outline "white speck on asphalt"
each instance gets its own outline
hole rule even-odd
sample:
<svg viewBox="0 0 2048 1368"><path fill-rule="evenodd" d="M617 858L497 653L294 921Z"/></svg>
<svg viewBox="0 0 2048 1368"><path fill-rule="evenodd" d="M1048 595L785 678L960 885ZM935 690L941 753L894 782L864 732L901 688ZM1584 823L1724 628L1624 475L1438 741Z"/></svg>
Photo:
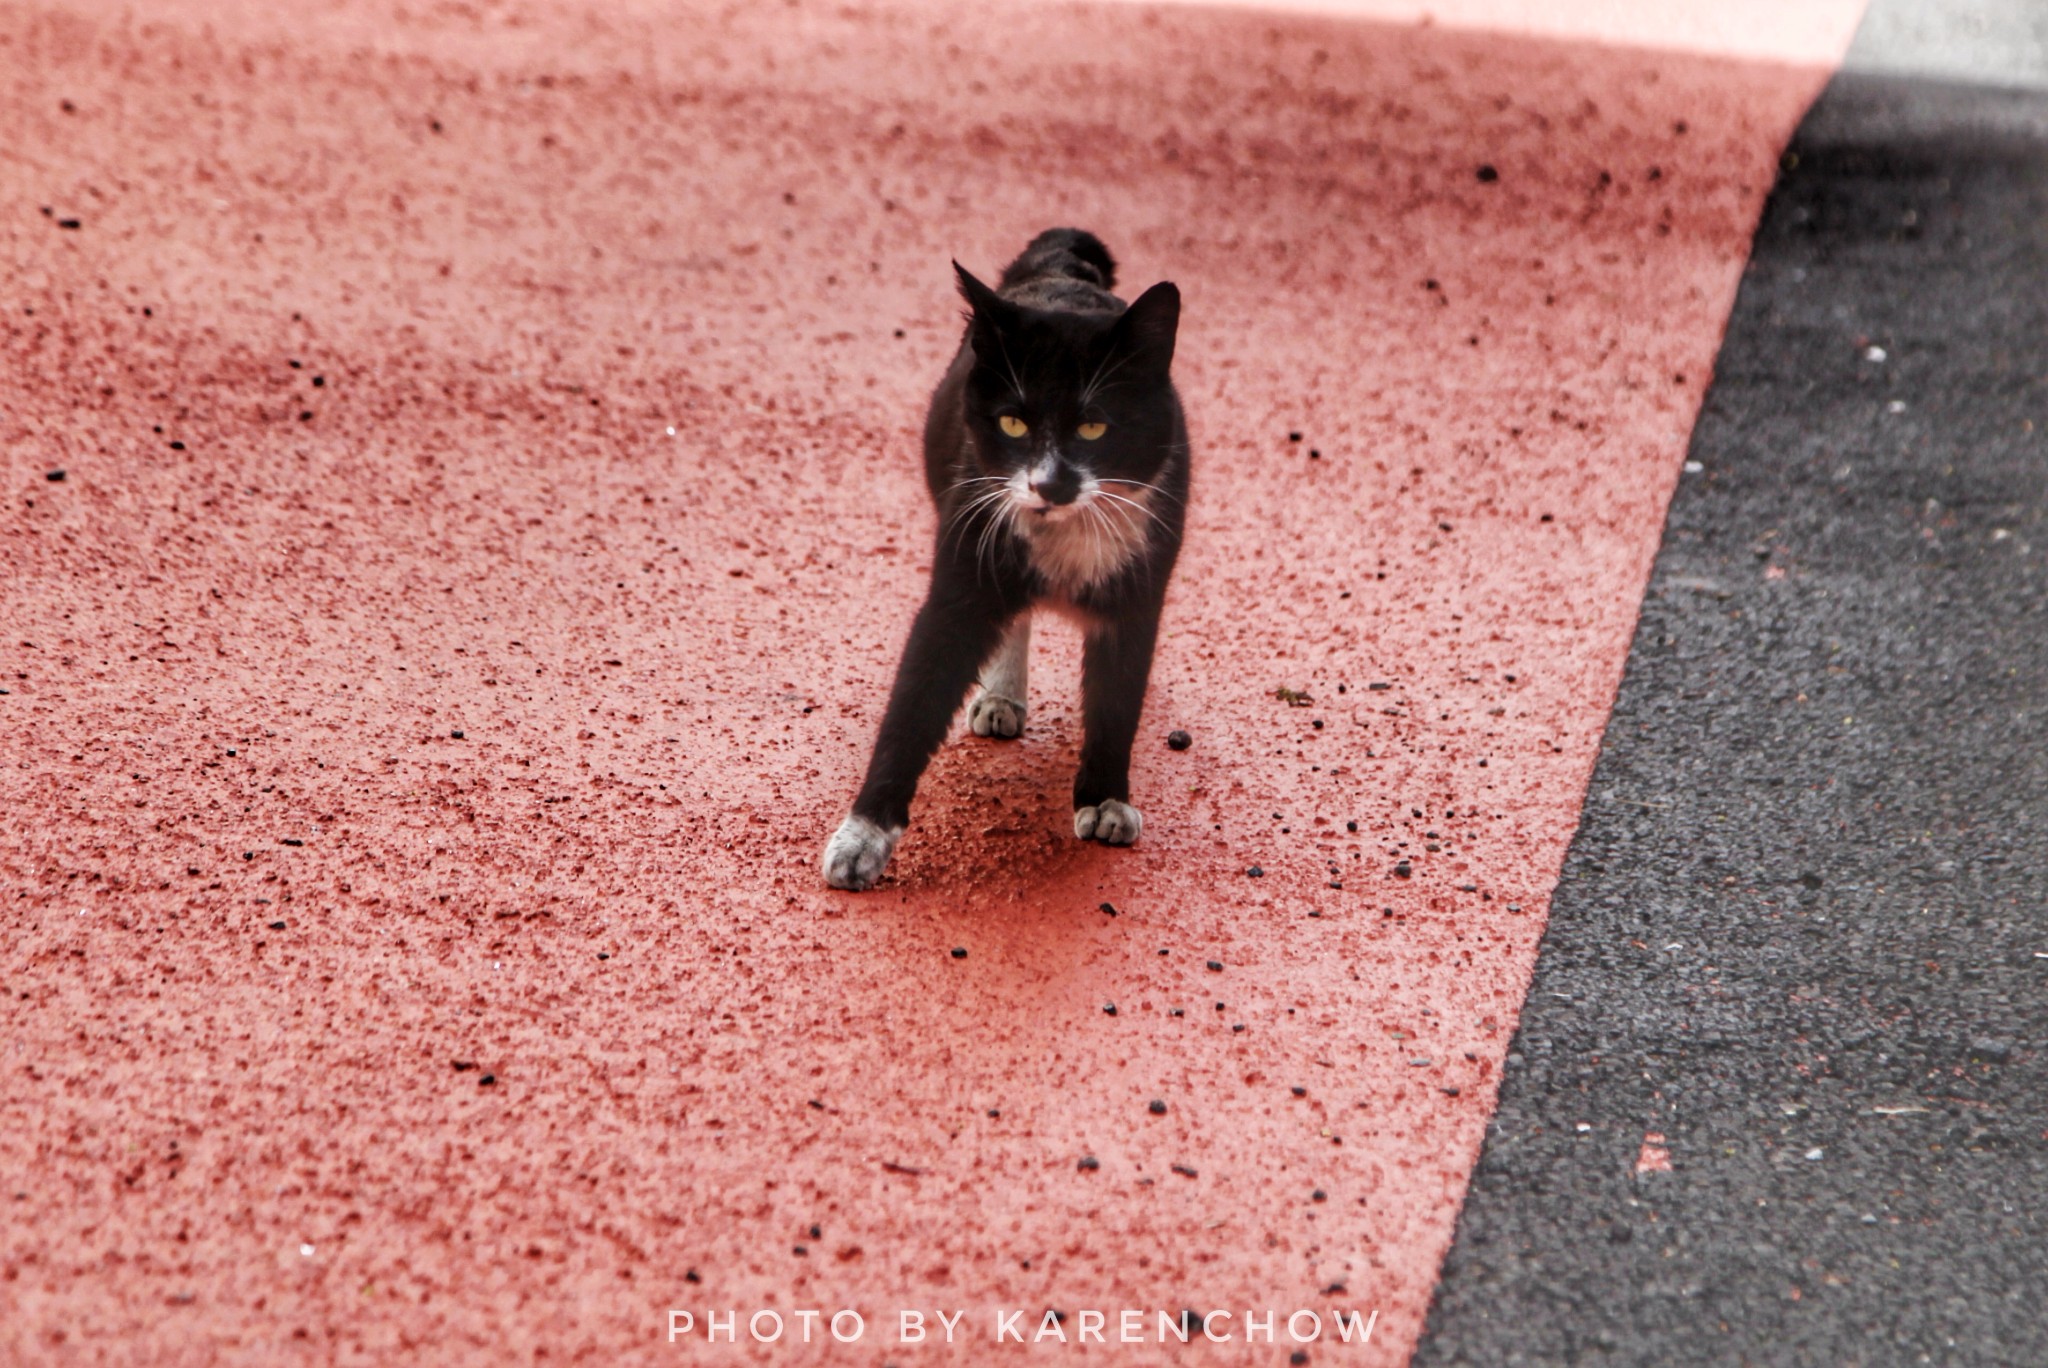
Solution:
<svg viewBox="0 0 2048 1368"><path fill-rule="evenodd" d="M312 1257L314 1253L314 1247L308 1243L302 1243L299 1247L299 1253L304 1257Z"/></svg>
<svg viewBox="0 0 2048 1368"><path fill-rule="evenodd" d="M1863 354L1865 360L1874 363L1884 363L1887 359L1887 352L1881 347L1873 345L1866 348Z"/></svg>

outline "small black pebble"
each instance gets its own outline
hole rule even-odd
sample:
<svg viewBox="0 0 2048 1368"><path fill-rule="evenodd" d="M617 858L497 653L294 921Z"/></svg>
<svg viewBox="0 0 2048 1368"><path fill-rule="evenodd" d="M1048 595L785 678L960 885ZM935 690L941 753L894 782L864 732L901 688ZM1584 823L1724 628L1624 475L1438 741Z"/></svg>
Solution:
<svg viewBox="0 0 2048 1368"><path fill-rule="evenodd" d="M1219 961L1213 959L1206 962L1207 969L1212 972L1222 972L1224 965Z"/></svg>
<svg viewBox="0 0 2048 1368"><path fill-rule="evenodd" d="M1242 1023L1234 1023L1231 1028L1234 1033L1241 1033L1248 1028Z"/></svg>
<svg viewBox="0 0 2048 1368"><path fill-rule="evenodd" d="M60 469L47 472L46 479L50 482L63 482L66 478L67 471Z"/></svg>
<svg viewBox="0 0 2048 1368"><path fill-rule="evenodd" d="M300 369L302 364L298 359L289 359L288 363L291 369Z"/></svg>
<svg viewBox="0 0 2048 1368"><path fill-rule="evenodd" d="M1391 682L1373 682L1368 684L1369 691L1386 691L1392 688Z"/></svg>
<svg viewBox="0 0 2048 1368"><path fill-rule="evenodd" d="M1321 457L1321 453L1319 449L1310 448L1309 454L1309 459L1318 461Z"/></svg>
<svg viewBox="0 0 2048 1368"><path fill-rule="evenodd" d="M2006 1039L1982 1037L1971 1040L1968 1053L1970 1059L1984 1063L2001 1064L2009 1062L2013 1051L2013 1042Z"/></svg>
<svg viewBox="0 0 2048 1368"><path fill-rule="evenodd" d="M950 953L953 958L958 959L963 959L967 957L969 951L964 947L954 947Z"/></svg>
<svg viewBox="0 0 2048 1368"><path fill-rule="evenodd" d="M1609 1235L1611 1241L1618 1244L1625 1244L1631 1242L1633 1238L1633 1229L1625 1223L1617 1223L1610 1228Z"/></svg>
<svg viewBox="0 0 2048 1368"><path fill-rule="evenodd" d="M1105 914L1111 916L1115 916L1119 915L1118 910L1112 903L1106 901L1099 904L1099 910Z"/></svg>
<svg viewBox="0 0 2048 1368"><path fill-rule="evenodd" d="M1264 873L1262 867L1255 865L1248 868L1246 871L1248 877L1256 878L1263 877Z"/></svg>
<svg viewBox="0 0 2048 1368"><path fill-rule="evenodd" d="M810 1238L814 1239L818 1239L822 1237L822 1233L821 1226L814 1223L809 1228L808 1233Z"/></svg>
<svg viewBox="0 0 2048 1368"><path fill-rule="evenodd" d="M471 1070L475 1067L472 1061L453 1061L453 1068L459 1072Z"/></svg>
<svg viewBox="0 0 2048 1368"><path fill-rule="evenodd" d="M1291 1352L1289 1361L1290 1365L1305 1365L1310 1361L1306 1350L1297 1349Z"/></svg>
<svg viewBox="0 0 2048 1368"><path fill-rule="evenodd" d="M906 336L905 330L899 328L894 330L894 337L900 339Z"/></svg>
<svg viewBox="0 0 2048 1368"><path fill-rule="evenodd" d="M1307 1088L1299 1086L1294 1086L1289 1089L1294 1097L1300 1098L1307 1096Z"/></svg>
<svg viewBox="0 0 2048 1368"><path fill-rule="evenodd" d="M1190 1166L1179 1164L1173 1164L1170 1169L1175 1173L1190 1178L1198 1178L1198 1171Z"/></svg>
<svg viewBox="0 0 2048 1368"><path fill-rule="evenodd" d="M809 1099L807 1105L813 1109L821 1111L826 1110L825 1105L822 1101L815 1099Z"/></svg>
<svg viewBox="0 0 2048 1368"><path fill-rule="evenodd" d="M1290 431L1288 434L1288 440L1294 443L1298 443L1303 440L1303 434L1298 431Z"/></svg>
<svg viewBox="0 0 2048 1368"><path fill-rule="evenodd" d="M697 1284L701 1283L701 1277L697 1271L693 1268L686 1271L685 1276L686 1281L693 1284Z"/></svg>
<svg viewBox="0 0 2048 1368"><path fill-rule="evenodd" d="M182 441L175 440L168 443L171 450L186 450L186 445Z"/></svg>
<svg viewBox="0 0 2048 1368"><path fill-rule="evenodd" d="M1312 1191L1311 1200L1315 1202L1323 1202L1327 1200L1327 1195L1325 1191L1321 1189L1316 1189Z"/></svg>
<svg viewBox="0 0 2048 1368"><path fill-rule="evenodd" d="M479 1081L479 1086L485 1087L494 1086L497 1081L494 1074L484 1074Z"/></svg>
<svg viewBox="0 0 2048 1368"><path fill-rule="evenodd" d="M1175 729L1168 733L1167 742L1169 749L1176 751L1185 751L1190 748L1192 741L1191 735L1184 730Z"/></svg>
<svg viewBox="0 0 2048 1368"><path fill-rule="evenodd" d="M465 733L461 730L452 730L450 734L452 739L465 739Z"/></svg>
<svg viewBox="0 0 2048 1368"><path fill-rule="evenodd" d="M1154 1115L1164 1115L1167 1111L1167 1105L1163 1100L1153 1099L1148 1105L1149 1112Z"/></svg>
<svg viewBox="0 0 2048 1368"><path fill-rule="evenodd" d="M597 956L598 959L602 961L607 960L612 956L607 952L600 952Z"/></svg>
<svg viewBox="0 0 2048 1368"><path fill-rule="evenodd" d="M316 375L312 378L311 382L314 387L324 387L325 382L324 375Z"/></svg>
<svg viewBox="0 0 2048 1368"><path fill-rule="evenodd" d="M74 218L64 218L56 220L56 227L67 230L76 230L82 227L81 220Z"/></svg>
<svg viewBox="0 0 2048 1368"><path fill-rule="evenodd" d="M1477 168L1477 179L1483 183L1491 183L1499 180L1499 174L1496 168L1490 164L1483 164Z"/></svg>
<svg viewBox="0 0 2048 1368"><path fill-rule="evenodd" d="M282 838L281 844L291 847L302 847L304 844L303 840L296 838Z"/></svg>
<svg viewBox="0 0 2048 1368"><path fill-rule="evenodd" d="M1324 729L1325 724L1323 719L1312 719L1312 727L1317 730Z"/></svg>
<svg viewBox="0 0 2048 1368"><path fill-rule="evenodd" d="M1096 1171L1100 1168L1099 1160L1094 1156L1088 1155L1080 1158L1077 1162L1077 1169L1083 1171Z"/></svg>
<svg viewBox="0 0 2048 1368"><path fill-rule="evenodd" d="M1404 860L1395 865L1393 871L1394 877L1405 879L1412 877L1412 870L1410 864Z"/></svg>
<svg viewBox="0 0 2048 1368"><path fill-rule="evenodd" d="M1348 832L1355 833L1358 829L1357 823L1354 819L1346 822L1346 828Z"/></svg>
<svg viewBox="0 0 2048 1368"><path fill-rule="evenodd" d="M281 931L287 928L287 923L283 921L274 921L268 924L270 929L274 931Z"/></svg>
<svg viewBox="0 0 2048 1368"><path fill-rule="evenodd" d="M792 1247L793 1254L800 1257L807 1256L808 1251L806 1245L798 1244Z"/></svg>
<svg viewBox="0 0 2048 1368"><path fill-rule="evenodd" d="M991 1119L999 1119L1001 1114L999 1109L989 1109L986 1114Z"/></svg>
<svg viewBox="0 0 2048 1368"><path fill-rule="evenodd" d="M309 410L304 410L299 415L299 420L303 422L309 421L314 417L313 412Z"/></svg>

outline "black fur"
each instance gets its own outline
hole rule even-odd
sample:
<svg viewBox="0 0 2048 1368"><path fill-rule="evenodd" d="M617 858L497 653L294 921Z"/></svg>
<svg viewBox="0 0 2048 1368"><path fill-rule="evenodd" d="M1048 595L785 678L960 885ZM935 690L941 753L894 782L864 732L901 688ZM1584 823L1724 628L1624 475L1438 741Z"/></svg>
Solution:
<svg viewBox="0 0 2048 1368"><path fill-rule="evenodd" d="M1056 229L1040 234L1004 272L995 291L955 265L961 290L971 309L966 338L931 402L925 430L926 479L940 516L929 592L910 632L854 814L889 832L905 827L918 780L961 704L1017 615L1046 604L1078 617L1084 626L1084 741L1072 796L1077 810L1129 797L1128 762L1146 688L1164 595L1181 543L1189 476L1188 442L1182 410L1169 376L1178 322L1180 296L1172 284L1155 285L1129 306L1111 293L1116 265L1101 241L1077 229ZM1089 517L1128 528L1129 559L1084 583L1062 573L1048 547L1079 545L1064 531ZM1029 486L1049 507L1037 513L1009 505L1006 480L1021 468L1046 476ZM1023 438L1005 435L1005 415L1029 426ZM1083 423L1105 426L1094 441L1079 436ZM1141 516L1115 498L1146 505Z"/></svg>

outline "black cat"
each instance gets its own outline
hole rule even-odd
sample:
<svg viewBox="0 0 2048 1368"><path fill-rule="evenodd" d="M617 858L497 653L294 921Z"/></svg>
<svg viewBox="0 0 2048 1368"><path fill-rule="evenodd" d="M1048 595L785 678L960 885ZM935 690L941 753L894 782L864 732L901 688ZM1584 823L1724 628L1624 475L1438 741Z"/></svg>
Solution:
<svg viewBox="0 0 2048 1368"><path fill-rule="evenodd" d="M981 682L968 719L976 735L1015 738L1024 727L1030 614L1042 606L1075 616L1084 628L1083 744L1073 792L1076 836L1122 846L1138 839L1141 815L1129 804L1128 763L1149 674L1164 593L1181 544L1189 474L1189 447L1181 405L1169 377L1179 317L1179 290L1171 283L1156 284L1127 307L1113 294L1114 262L1102 242L1082 230L1053 228L1034 239L993 290L954 263L971 315L963 345L934 394L925 429L926 477L940 516L930 589L911 629L862 789L822 856L824 877L835 888L865 890L878 879L906 826L917 783L971 684Z"/></svg>

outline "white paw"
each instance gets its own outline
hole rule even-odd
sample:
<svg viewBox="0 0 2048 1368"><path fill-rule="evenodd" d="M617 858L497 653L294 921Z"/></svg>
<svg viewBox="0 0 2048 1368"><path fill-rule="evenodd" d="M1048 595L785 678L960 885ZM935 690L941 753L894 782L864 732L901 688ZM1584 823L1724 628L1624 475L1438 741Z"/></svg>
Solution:
<svg viewBox="0 0 2048 1368"><path fill-rule="evenodd" d="M1075 836L1084 839L1094 839L1110 845L1130 845L1138 839L1142 824L1140 813L1127 803L1112 799L1098 805L1077 809L1074 818Z"/></svg>
<svg viewBox="0 0 2048 1368"><path fill-rule="evenodd" d="M858 815L850 815L842 823L826 846L821 863L824 878L830 887L861 892L871 887L880 876L903 832L902 828L887 831Z"/></svg>
<svg viewBox="0 0 2048 1368"><path fill-rule="evenodd" d="M969 727L975 735L1005 739L1019 737L1024 727L1026 708L1024 703L984 691L975 700L970 707L968 717Z"/></svg>

